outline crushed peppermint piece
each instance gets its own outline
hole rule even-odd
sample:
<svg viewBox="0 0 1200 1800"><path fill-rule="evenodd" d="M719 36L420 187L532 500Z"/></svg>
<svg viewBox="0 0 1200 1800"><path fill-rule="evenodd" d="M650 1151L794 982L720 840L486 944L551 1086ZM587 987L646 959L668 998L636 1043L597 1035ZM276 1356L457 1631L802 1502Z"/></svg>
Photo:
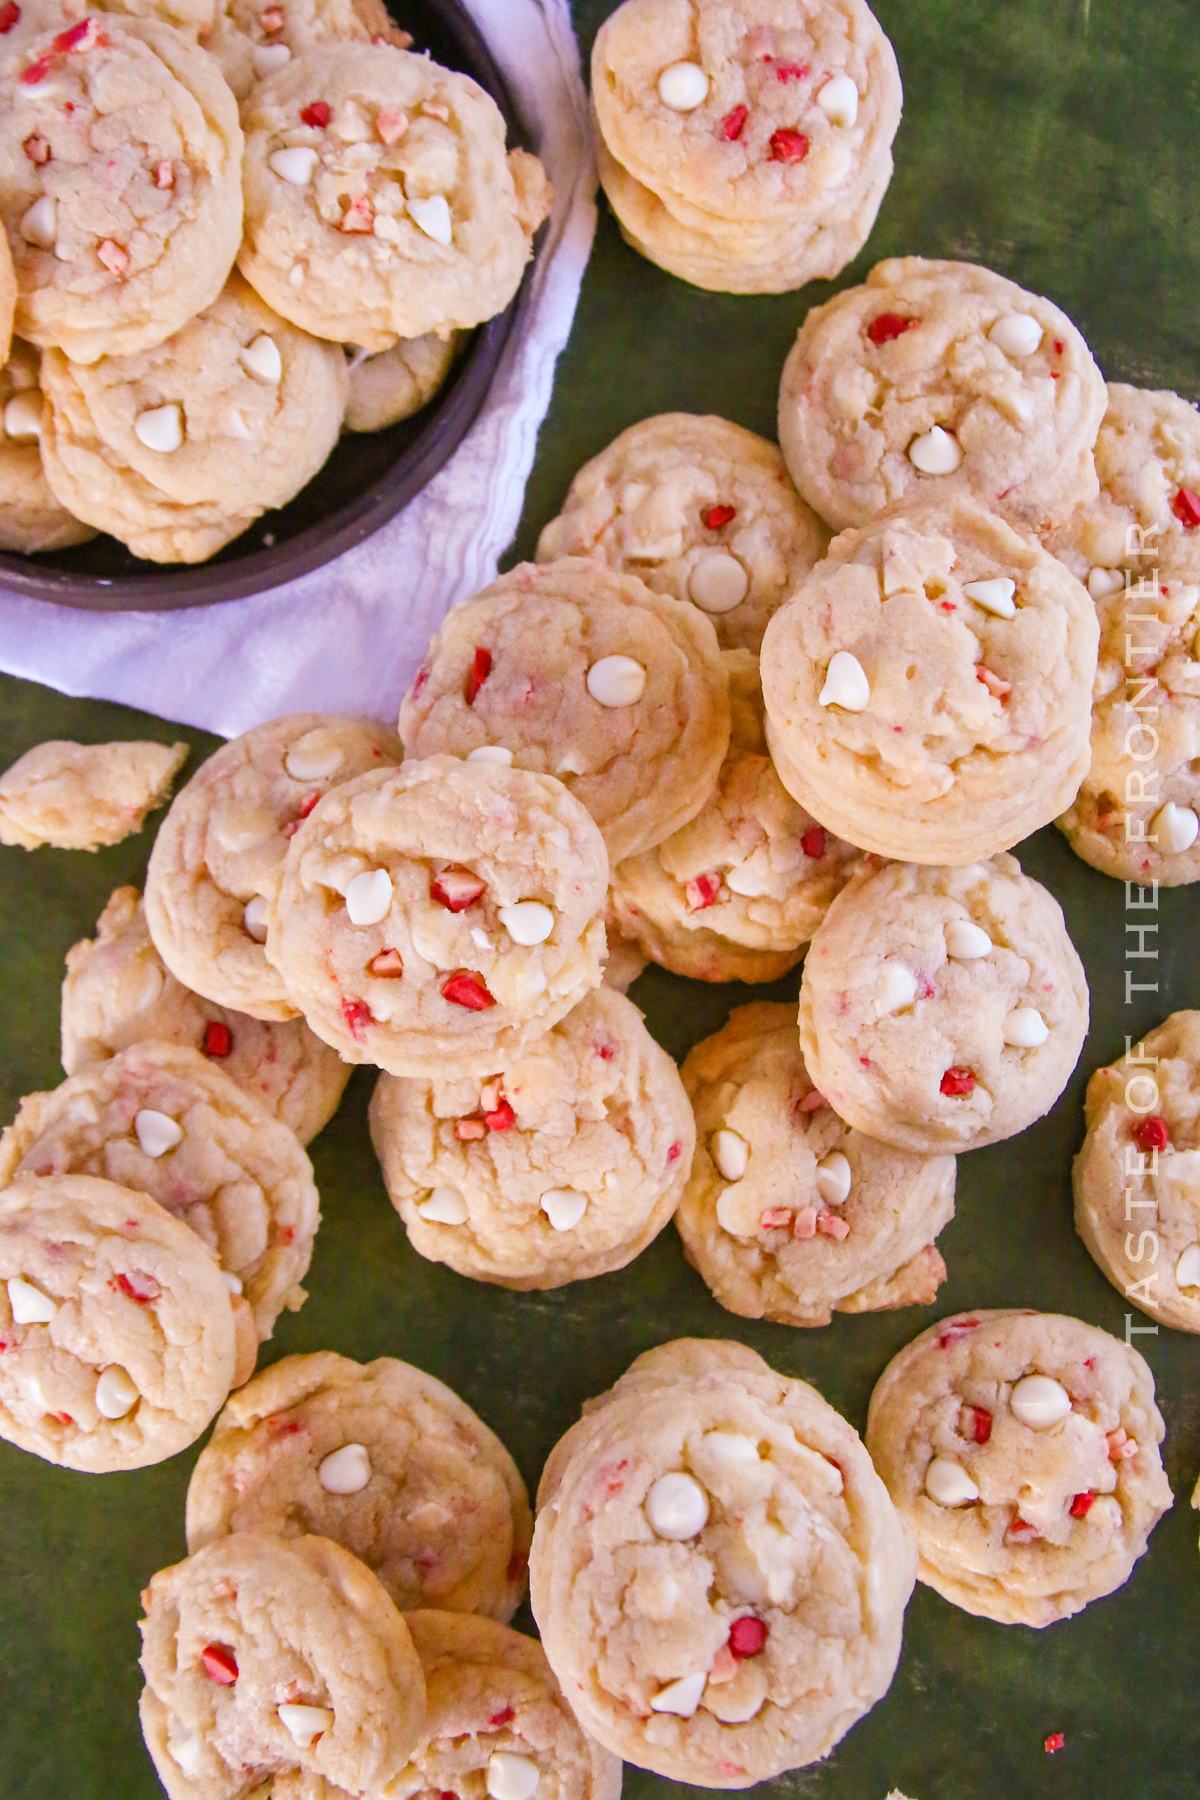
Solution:
<svg viewBox="0 0 1200 1800"><path fill-rule="evenodd" d="M365 1001L344 998L341 1003L341 1012L345 1023L355 1041L361 1041L366 1027L377 1022L370 1008Z"/></svg>
<svg viewBox="0 0 1200 1800"><path fill-rule="evenodd" d="M173 189L175 179L172 163L168 160L164 159L157 164L155 176L155 185L157 190L164 191Z"/></svg>
<svg viewBox="0 0 1200 1800"><path fill-rule="evenodd" d="M743 1616L732 1623L728 1642L731 1653L738 1661L760 1655L765 1647L768 1636L768 1629L764 1621L752 1616Z"/></svg>
<svg viewBox="0 0 1200 1800"><path fill-rule="evenodd" d="M441 987L442 996L449 1002L474 1011L490 1009L496 1002L480 975L470 971L458 971L448 977Z"/></svg>
<svg viewBox="0 0 1200 1800"><path fill-rule="evenodd" d="M793 1228L793 1236L798 1240L808 1240L814 1238L817 1232L818 1220L817 1208L807 1205L796 1212Z"/></svg>
<svg viewBox="0 0 1200 1800"><path fill-rule="evenodd" d="M390 946L376 954L367 965L367 972L376 978L395 979L403 976L403 962L400 952Z"/></svg>
<svg viewBox="0 0 1200 1800"><path fill-rule="evenodd" d="M211 1020L206 1023L203 1040L203 1050L205 1055L217 1059L223 1059L229 1056L233 1047L233 1037L229 1025L220 1021Z"/></svg>
<svg viewBox="0 0 1200 1800"><path fill-rule="evenodd" d="M939 1348L947 1348L957 1343L978 1328L979 1320L972 1316L945 1321L939 1329L938 1342Z"/></svg>
<svg viewBox="0 0 1200 1800"><path fill-rule="evenodd" d="M812 860L819 860L823 858L826 852L826 832L822 826L814 826L805 831L801 837L801 847L805 855Z"/></svg>
<svg viewBox="0 0 1200 1800"><path fill-rule="evenodd" d="M477 647L474 652L472 664L466 680L465 697L467 705L473 704L480 690L492 671L492 655L489 649Z"/></svg>
<svg viewBox="0 0 1200 1800"><path fill-rule="evenodd" d="M40 132L35 131L25 139L22 146L25 155L35 166L42 166L51 159L51 149L49 143Z"/></svg>
<svg viewBox="0 0 1200 1800"><path fill-rule="evenodd" d="M809 72L809 66L805 64L793 64L781 63L775 65L776 78L783 83L802 80Z"/></svg>
<svg viewBox="0 0 1200 1800"><path fill-rule="evenodd" d="M1157 1151L1161 1152L1167 1149L1170 1143L1169 1128L1165 1119L1160 1116L1138 1119L1131 1128L1131 1136L1138 1149L1147 1154Z"/></svg>
<svg viewBox="0 0 1200 1800"><path fill-rule="evenodd" d="M205 1671L211 1679L221 1685L232 1685L238 1679L238 1667L235 1654L232 1648L222 1644L215 1643L205 1646L201 1653L201 1658Z"/></svg>
<svg viewBox="0 0 1200 1800"><path fill-rule="evenodd" d="M467 909L486 892L487 883L469 870L451 867L443 870L430 881L430 896L452 913L458 913Z"/></svg>
<svg viewBox="0 0 1200 1800"><path fill-rule="evenodd" d="M375 218L373 207L369 198L365 196L359 196L348 206L339 223L339 229L344 233L373 233Z"/></svg>
<svg viewBox="0 0 1200 1800"><path fill-rule="evenodd" d="M825 1211L818 1213L816 1223L817 1229L820 1233L837 1241L842 1241L849 1235L851 1228L848 1222L836 1215Z"/></svg>
<svg viewBox="0 0 1200 1800"><path fill-rule="evenodd" d="M976 677L984 685L991 696L1002 701L1011 692L1012 684L1006 681L982 664L977 664L976 669Z"/></svg>
<svg viewBox="0 0 1200 1800"><path fill-rule="evenodd" d="M376 116L376 132L385 145L392 146L404 137L408 129L408 121L406 115L398 108L382 108Z"/></svg>
<svg viewBox="0 0 1200 1800"><path fill-rule="evenodd" d="M703 510L701 514L702 522L707 530L717 531L736 517L736 509L726 504L718 504Z"/></svg>
<svg viewBox="0 0 1200 1800"><path fill-rule="evenodd" d="M791 128L781 127L772 134L769 143L770 160L787 164L795 164L804 160L809 151L809 139L802 133Z"/></svg>
<svg viewBox="0 0 1200 1800"><path fill-rule="evenodd" d="M722 141L732 142L740 138L750 111L746 105L742 104L737 106L722 118L717 128L717 135Z"/></svg>
<svg viewBox="0 0 1200 1800"><path fill-rule="evenodd" d="M1188 488L1180 486L1171 503L1171 510L1174 515L1186 529L1194 529L1200 526L1200 495Z"/></svg>
<svg viewBox="0 0 1200 1800"><path fill-rule="evenodd" d="M1106 1435L1110 1461L1117 1462L1131 1459L1137 1455L1137 1442L1122 1428L1118 1427Z"/></svg>
<svg viewBox="0 0 1200 1800"><path fill-rule="evenodd" d="M982 1446L990 1440L992 1430L993 1416L989 1410L980 1406L969 1404L963 1406L960 1413L959 1430L961 1436L969 1442L974 1442Z"/></svg>
<svg viewBox="0 0 1200 1800"><path fill-rule="evenodd" d="M162 1288L155 1278L144 1271L119 1272L110 1282L110 1286L114 1287L139 1304L146 1304L161 1296Z"/></svg>
<svg viewBox="0 0 1200 1800"><path fill-rule="evenodd" d="M129 257L128 252L113 240L106 238L100 245L97 252L98 259L113 275L122 276L128 267Z"/></svg>
<svg viewBox="0 0 1200 1800"><path fill-rule="evenodd" d="M1071 1517L1079 1519L1085 1518L1090 1510L1096 1497L1092 1489L1087 1491L1075 1494L1070 1502L1069 1513Z"/></svg>
<svg viewBox="0 0 1200 1800"><path fill-rule="evenodd" d="M685 895L688 911L696 911L706 909L716 901L721 887L721 876L714 872L709 872L694 878L686 884Z"/></svg>
<svg viewBox="0 0 1200 1800"><path fill-rule="evenodd" d="M6 4L0 5L0 35L4 35L11 31L19 21L21 16L21 9L15 0L6 0Z"/></svg>
<svg viewBox="0 0 1200 1800"><path fill-rule="evenodd" d="M762 1229L767 1230L782 1228L790 1229L793 1217L791 1209L784 1207L776 1207L765 1209L761 1215L760 1224Z"/></svg>
<svg viewBox="0 0 1200 1800"><path fill-rule="evenodd" d="M516 1116L514 1110L506 1098L501 1097L496 1106L484 1115L485 1123L489 1131L506 1132L514 1127Z"/></svg>
<svg viewBox="0 0 1200 1800"><path fill-rule="evenodd" d="M331 114L329 105L323 101L315 101L304 107L300 113L301 123L317 129L323 129L328 126Z"/></svg>
<svg viewBox="0 0 1200 1800"><path fill-rule="evenodd" d="M975 1090L976 1078L972 1070L961 1066L952 1066L945 1071L940 1082L940 1092L947 1097L968 1096Z"/></svg>
<svg viewBox="0 0 1200 1800"><path fill-rule="evenodd" d="M867 327L866 335L873 345L880 347L897 339L920 324L918 319L904 317L895 313L885 312L875 317Z"/></svg>

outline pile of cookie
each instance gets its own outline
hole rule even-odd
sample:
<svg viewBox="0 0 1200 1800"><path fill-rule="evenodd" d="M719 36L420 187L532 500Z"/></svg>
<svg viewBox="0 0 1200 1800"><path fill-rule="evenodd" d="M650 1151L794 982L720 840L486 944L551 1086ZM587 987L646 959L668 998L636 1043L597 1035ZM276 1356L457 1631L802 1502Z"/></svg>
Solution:
<svg viewBox="0 0 1200 1800"><path fill-rule="evenodd" d="M342 431L377 431L419 410L448 376L463 333L499 312L512 300L551 196L540 162L520 148L506 152L504 118L477 83L414 52L379 0L206 0L83 9L76 0L11 0L0 11L0 549L62 549L106 530L144 559L201 562L302 489L323 466Z"/></svg>

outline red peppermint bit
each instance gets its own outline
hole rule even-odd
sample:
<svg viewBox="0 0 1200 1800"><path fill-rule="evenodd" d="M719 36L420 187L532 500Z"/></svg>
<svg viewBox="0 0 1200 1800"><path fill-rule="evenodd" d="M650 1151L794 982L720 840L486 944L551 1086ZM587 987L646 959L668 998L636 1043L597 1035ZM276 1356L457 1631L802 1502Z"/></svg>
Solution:
<svg viewBox="0 0 1200 1800"><path fill-rule="evenodd" d="M219 1021L208 1021L205 1028L203 1043L204 1054L212 1058L221 1059L228 1057L232 1050L233 1040L231 1029L227 1024Z"/></svg>
<svg viewBox="0 0 1200 1800"><path fill-rule="evenodd" d="M1107 1434L1107 1440L1110 1461L1117 1462L1131 1459L1137 1455L1137 1441L1132 1439L1123 1428L1118 1428Z"/></svg>
<svg viewBox="0 0 1200 1800"><path fill-rule="evenodd" d="M430 897L453 913L462 912L474 903L486 890L487 883L469 871L455 868L448 868L443 870L430 881Z"/></svg>
<svg viewBox="0 0 1200 1800"><path fill-rule="evenodd" d="M372 957L367 966L368 973L377 978L399 978L403 976L403 964L400 952L393 948L385 948Z"/></svg>
<svg viewBox="0 0 1200 1800"><path fill-rule="evenodd" d="M160 1285L155 1278L142 1271L134 1271L130 1273L120 1273L110 1281L109 1286L119 1290L129 1298L143 1305L159 1297L162 1291Z"/></svg>
<svg viewBox="0 0 1200 1800"><path fill-rule="evenodd" d="M174 173L172 163L168 160L163 160L158 163L156 170L155 185L158 190L162 191L171 190L174 186Z"/></svg>
<svg viewBox="0 0 1200 1800"><path fill-rule="evenodd" d="M802 1241L811 1239L816 1236L818 1215L815 1207L809 1206L797 1210L793 1227L793 1236L798 1240Z"/></svg>
<svg viewBox="0 0 1200 1800"><path fill-rule="evenodd" d="M83 52L95 46L100 40L100 30L96 21L90 17L79 21L58 35L53 41L52 50L57 53Z"/></svg>
<svg viewBox="0 0 1200 1800"><path fill-rule="evenodd" d="M238 1667L233 1648L220 1644L211 1644L204 1647L201 1653L201 1659L206 1673L214 1681L221 1685L233 1685L238 1679Z"/></svg>
<svg viewBox="0 0 1200 1800"><path fill-rule="evenodd" d="M809 66L805 64L780 64L776 66L776 78L784 83L801 80L809 73Z"/></svg>
<svg viewBox="0 0 1200 1800"><path fill-rule="evenodd" d="M976 665L976 677L985 687L991 696L1002 701L1011 691L1011 684L999 677L984 665Z"/></svg>
<svg viewBox="0 0 1200 1800"><path fill-rule="evenodd" d="M398 108L382 108L376 116L376 129L381 141L390 146L399 141L407 133L408 123L406 115Z"/></svg>
<svg viewBox="0 0 1200 1800"><path fill-rule="evenodd" d="M1062 356L1065 347L1063 340L1055 340L1053 346L1054 354Z"/></svg>
<svg viewBox="0 0 1200 1800"><path fill-rule="evenodd" d="M48 142L41 133L35 131L25 139L22 146L25 155L35 166L44 166L51 158L51 149Z"/></svg>
<svg viewBox="0 0 1200 1800"><path fill-rule="evenodd" d="M507 1706L490 1718L488 1724L489 1729L496 1730L510 1723L515 1716L515 1711L511 1706Z"/></svg>
<svg viewBox="0 0 1200 1800"><path fill-rule="evenodd" d="M453 974L442 984L441 993L446 1000L470 1010L480 1011L489 1009L496 1004L481 976L469 971L460 971Z"/></svg>
<svg viewBox="0 0 1200 1800"><path fill-rule="evenodd" d="M269 1431L274 1437L284 1437L297 1434L304 1429L301 1422L280 1415L276 1415L267 1419L266 1423Z"/></svg>
<svg viewBox="0 0 1200 1800"><path fill-rule="evenodd" d="M974 1317L964 1317L946 1321L939 1330L938 1341L939 1348L946 1348L962 1340L978 1327L979 1321Z"/></svg>
<svg viewBox="0 0 1200 1800"><path fill-rule="evenodd" d="M701 514L703 524L708 530L717 531L734 519L736 515L736 509L726 504L719 504L706 509Z"/></svg>
<svg viewBox="0 0 1200 1800"><path fill-rule="evenodd" d="M410 697L414 700L419 696L428 681L430 671L426 668L421 668L414 680Z"/></svg>
<svg viewBox="0 0 1200 1800"><path fill-rule="evenodd" d="M807 155L809 147L809 139L802 133L790 128L779 128L772 135L770 141L770 160L790 164L796 164L804 160Z"/></svg>
<svg viewBox="0 0 1200 1800"><path fill-rule="evenodd" d="M485 1124L490 1131L505 1132L511 1129L515 1123L515 1112L509 1102L502 1097L494 1109L484 1113Z"/></svg>
<svg viewBox="0 0 1200 1800"><path fill-rule="evenodd" d="M305 798L300 807L298 816L301 821L309 816L319 802L320 794L315 792Z"/></svg>
<svg viewBox="0 0 1200 1800"><path fill-rule="evenodd" d="M678 1159L681 1154L682 1148L681 1142L677 1140L670 1145L667 1152L666 1160L668 1164L673 1164Z"/></svg>
<svg viewBox="0 0 1200 1800"><path fill-rule="evenodd" d="M455 1122L454 1131L455 1138L460 1141L475 1141L483 1139L487 1134L487 1128L484 1121L476 1118L461 1118Z"/></svg>
<svg viewBox="0 0 1200 1800"><path fill-rule="evenodd" d="M328 126L331 114L329 105L323 101L315 101L302 109L300 117L303 124L322 130Z"/></svg>
<svg viewBox="0 0 1200 1800"><path fill-rule="evenodd" d="M717 128L717 136L724 141L735 141L740 138L748 117L749 109L743 104L737 106L721 120Z"/></svg>
<svg viewBox="0 0 1200 1800"><path fill-rule="evenodd" d="M28 85L34 85L40 83L49 73L55 60L52 52L47 52L28 65L19 78L21 84Z"/></svg>
<svg viewBox="0 0 1200 1800"><path fill-rule="evenodd" d="M783 1207L765 1209L761 1215L760 1224L762 1229L767 1230L791 1227L793 1216L791 1209Z"/></svg>
<svg viewBox="0 0 1200 1800"><path fill-rule="evenodd" d="M1086 1517L1092 1506L1095 1498L1095 1492L1089 1489L1088 1491L1075 1494L1071 1501L1069 1511L1071 1517L1081 1519Z"/></svg>
<svg viewBox="0 0 1200 1800"><path fill-rule="evenodd" d="M73 1416L64 1411L58 1411L48 1415L58 1422L65 1425L70 1425L74 1423Z"/></svg>
<svg viewBox="0 0 1200 1800"><path fill-rule="evenodd" d="M1180 486L1171 503L1171 509L1176 518L1188 529L1200 528L1200 495L1188 488Z"/></svg>
<svg viewBox="0 0 1200 1800"><path fill-rule="evenodd" d="M940 1081L940 1091L943 1095L952 1097L970 1095L976 1086L976 1077L968 1067L952 1066L945 1071Z"/></svg>
<svg viewBox="0 0 1200 1800"><path fill-rule="evenodd" d="M826 834L824 828L818 826L814 826L803 833L801 837L801 846L805 855L813 860L820 860L826 853Z"/></svg>
<svg viewBox="0 0 1200 1800"><path fill-rule="evenodd" d="M817 1228L820 1233L840 1242L850 1234L850 1224L835 1214L823 1210L817 1217Z"/></svg>
<svg viewBox="0 0 1200 1800"><path fill-rule="evenodd" d="M459 1800L458 1795L452 1791L439 1791L438 1800ZM378 42L383 40L372 40Z"/></svg>
<svg viewBox="0 0 1200 1800"><path fill-rule="evenodd" d="M465 697L467 705L472 705L479 691L492 671L492 655L489 649L477 647L474 652L473 662L466 681Z"/></svg>
<svg viewBox="0 0 1200 1800"><path fill-rule="evenodd" d="M721 887L721 876L714 872L709 872L692 879L686 884L685 897L689 912L706 909L716 901Z"/></svg>
<svg viewBox="0 0 1200 1800"><path fill-rule="evenodd" d="M1065 1747L1065 1733L1059 1732L1047 1736L1044 1742L1044 1749L1047 1754L1053 1754Z"/></svg>
<svg viewBox="0 0 1200 1800"><path fill-rule="evenodd" d="M21 16L21 11L15 0L6 0L5 4L0 7L0 35L6 34L15 27Z"/></svg>
<svg viewBox="0 0 1200 1800"><path fill-rule="evenodd" d="M615 1046L608 1042L595 1045L595 1052L601 1060L607 1062L612 1061L616 1054L616 1050Z"/></svg>
<svg viewBox="0 0 1200 1800"><path fill-rule="evenodd" d="M1028 1543L1038 1538L1040 1534L1032 1524L1017 1516L1009 1526L1006 1534L1009 1540L1018 1543Z"/></svg>
<svg viewBox="0 0 1200 1800"><path fill-rule="evenodd" d="M961 1435L968 1440L984 1446L990 1439L993 1422L993 1414L984 1407L969 1405L964 1407L960 1423Z"/></svg>
<svg viewBox="0 0 1200 1800"><path fill-rule="evenodd" d="M349 204L339 223L339 229L344 233L372 234L374 229L374 210L369 198L360 195Z"/></svg>
<svg viewBox="0 0 1200 1800"><path fill-rule="evenodd" d="M128 266L129 258L127 251L113 240L105 239L100 245L97 253L99 261L115 275L121 276Z"/></svg>
<svg viewBox="0 0 1200 1800"><path fill-rule="evenodd" d="M731 1627L728 1643L733 1656L740 1660L754 1657L762 1653L767 1642L768 1630L764 1621L752 1616L744 1616L734 1621Z"/></svg>
<svg viewBox="0 0 1200 1800"><path fill-rule="evenodd" d="M919 325L920 321L914 318L908 318L892 312L885 312L875 317L867 327L866 335L872 344L878 347L895 340Z"/></svg>
<svg viewBox="0 0 1200 1800"><path fill-rule="evenodd" d="M356 1041L361 1041L366 1028L376 1022L370 1007L363 1001L344 998L341 1003L341 1011L345 1024Z"/></svg>
<svg viewBox="0 0 1200 1800"><path fill-rule="evenodd" d="M1147 1154L1157 1151L1164 1151L1170 1144L1169 1128L1165 1119L1160 1116L1154 1116L1141 1119L1135 1122L1131 1129L1131 1135L1139 1150Z"/></svg>
<svg viewBox="0 0 1200 1800"><path fill-rule="evenodd" d="M818 1090L814 1089L798 1103L797 1110L803 1113L810 1114L822 1108L827 1104L823 1095Z"/></svg>
<svg viewBox="0 0 1200 1800"><path fill-rule="evenodd" d="M528 1568L529 1557L527 1552L521 1551L514 1553L507 1568L506 1577L510 1583L523 1579Z"/></svg>

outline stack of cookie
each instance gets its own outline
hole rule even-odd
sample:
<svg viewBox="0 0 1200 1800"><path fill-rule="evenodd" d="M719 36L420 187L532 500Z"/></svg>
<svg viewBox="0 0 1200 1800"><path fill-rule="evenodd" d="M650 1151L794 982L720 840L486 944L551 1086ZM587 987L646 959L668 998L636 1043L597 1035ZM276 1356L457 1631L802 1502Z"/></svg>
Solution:
<svg viewBox="0 0 1200 1800"><path fill-rule="evenodd" d="M627 0L601 25L592 54L592 96L602 182L625 239L650 261L700 287L738 293L782 292L839 272L860 250L870 231L892 174L891 146L902 113L900 78L891 44L863 0Z"/></svg>
<svg viewBox="0 0 1200 1800"><path fill-rule="evenodd" d="M410 51L378 2L202 6L183 19L173 6L81 12L71 0L25 0L4 10L0 39L0 215L6 234L0 284L0 547L35 552L108 531L139 555L160 562L200 562L294 495L319 471L343 430L379 430L423 406L450 371L458 336L504 308L515 293L550 196L540 162L519 149L506 153L504 120L494 102L471 80Z"/></svg>

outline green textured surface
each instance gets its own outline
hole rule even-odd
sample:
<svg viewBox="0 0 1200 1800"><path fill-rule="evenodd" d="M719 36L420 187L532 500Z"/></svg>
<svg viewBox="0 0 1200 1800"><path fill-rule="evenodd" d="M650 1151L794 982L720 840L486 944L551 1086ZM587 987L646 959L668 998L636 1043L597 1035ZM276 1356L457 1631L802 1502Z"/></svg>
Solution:
<svg viewBox="0 0 1200 1800"><path fill-rule="evenodd" d="M1200 35L1196 5L1035 0L881 0L877 10L896 46L907 94L894 180L867 253L843 283L889 252L973 256L1052 296L1082 324L1107 375L1198 392L1197 342ZM770 1784L782 1794L880 1800L892 1785L922 1800L1011 1800L1032 1794L1178 1800L1200 1787L1200 1644L1193 1624L1200 1579L1189 1493L1200 1461L1200 1344L1168 1331L1144 1339L1168 1425L1167 1466L1178 1500L1125 1589L1043 1634L973 1620L919 1587L908 1613L904 1654L891 1693L821 1766ZM872 1384L892 1353L928 1321L927 1311L840 1318L819 1333L738 1321L713 1304L668 1231L627 1271L545 1296L476 1287L412 1254L385 1196L364 1128L370 1075L358 1072L336 1120L312 1148L325 1211L303 1312L284 1321L271 1353L331 1347L358 1358L397 1353L450 1382L506 1439L530 1481L583 1398L608 1384L642 1348L683 1333L742 1337L781 1369L807 1377L861 1428ZM155 1470L97 1478L59 1472L0 1444L0 1794L7 1800L144 1800L160 1791L136 1728L138 1590L153 1570L183 1554L182 1503L194 1452ZM1068 1181L1086 1072L1170 1010L1200 1003L1195 893L1163 895L1157 993L1125 1005L1123 890L1076 862L1052 830L1020 848L1022 863L1060 898L1092 983L1093 1025L1079 1070L1051 1116L1018 1139L960 1161L958 1215L939 1241L951 1271L937 1310L1011 1303L1067 1310L1121 1335L1125 1308L1073 1235ZM665 277L626 250L605 216L534 471L518 548L527 554L578 464L631 420L662 409L713 410L770 433L779 368L811 294L751 301L706 295ZM0 849L5 940L0 1115L10 1117L21 1094L57 1080L57 1011L62 952L90 927L113 885L142 878L150 833L95 856ZM111 706L70 700L6 679L0 682L0 767L43 737L189 736L200 754L212 741ZM717 1026L746 990L708 989L651 970L633 991L657 1036L676 1055ZM575 9L586 49L607 4L581 0ZM673 1786L629 1769L625 1793L644 1800ZM1041 1745L1049 1732L1065 1731L1066 1748L1051 1759Z"/></svg>

